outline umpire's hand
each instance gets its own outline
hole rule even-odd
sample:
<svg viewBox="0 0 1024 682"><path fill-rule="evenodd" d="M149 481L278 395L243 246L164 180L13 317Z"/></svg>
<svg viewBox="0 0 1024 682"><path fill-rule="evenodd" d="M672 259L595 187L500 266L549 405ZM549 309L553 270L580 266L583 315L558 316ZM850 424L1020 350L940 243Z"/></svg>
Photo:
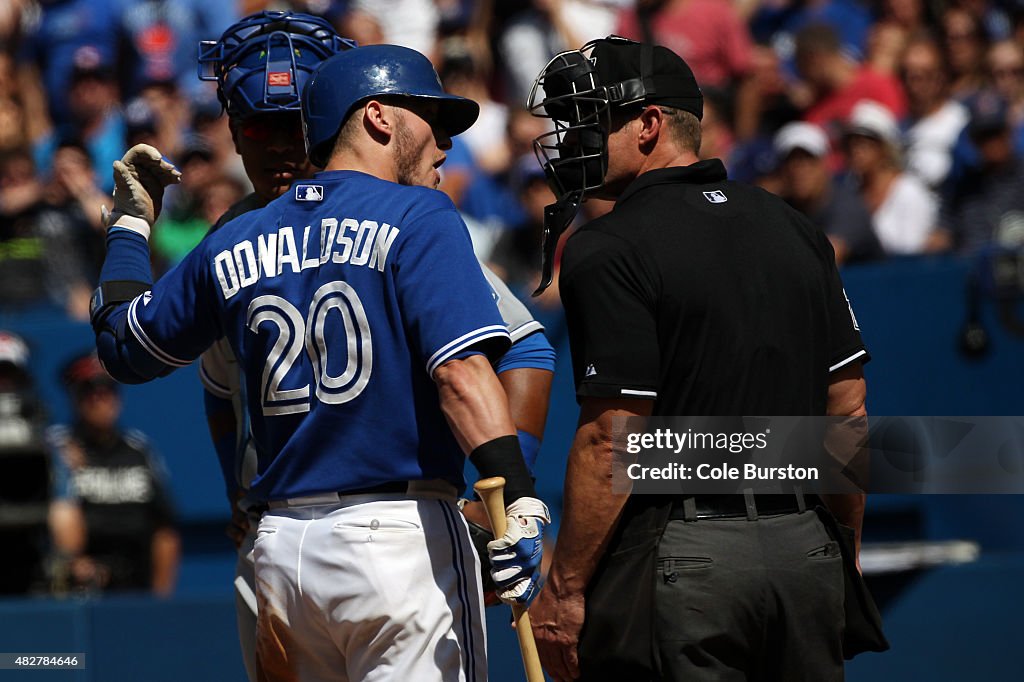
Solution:
<svg viewBox="0 0 1024 682"><path fill-rule="evenodd" d="M568 587L550 573L547 582L531 606L530 615L539 656L544 670L557 682L576 680L580 674L577 650L585 613L585 602L584 591Z"/></svg>

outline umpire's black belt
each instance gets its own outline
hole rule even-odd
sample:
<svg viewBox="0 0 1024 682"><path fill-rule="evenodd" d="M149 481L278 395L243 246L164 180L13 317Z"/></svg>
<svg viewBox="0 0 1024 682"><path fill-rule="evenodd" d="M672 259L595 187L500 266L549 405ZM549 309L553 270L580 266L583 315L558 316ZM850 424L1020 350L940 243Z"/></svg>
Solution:
<svg viewBox="0 0 1024 682"><path fill-rule="evenodd" d="M800 494L753 494L748 492L743 494L719 495L701 495L682 497L674 499L669 519L692 521L705 519L744 518L755 520L760 516L766 516L799 513L818 504L816 498Z"/></svg>

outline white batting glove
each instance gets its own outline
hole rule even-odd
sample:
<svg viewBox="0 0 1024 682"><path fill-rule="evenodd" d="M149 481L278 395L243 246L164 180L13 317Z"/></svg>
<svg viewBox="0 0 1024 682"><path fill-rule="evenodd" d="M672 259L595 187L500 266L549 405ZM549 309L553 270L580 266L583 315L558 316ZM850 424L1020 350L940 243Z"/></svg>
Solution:
<svg viewBox="0 0 1024 682"><path fill-rule="evenodd" d="M160 212L164 188L168 185L180 182L181 174L173 165L163 159L159 150L147 144L138 144L127 151L121 160L113 162L113 174L115 185L113 211L109 212L103 207L103 221L108 229L115 226L139 233L148 240L152 226Z"/></svg>
<svg viewBox="0 0 1024 682"><path fill-rule="evenodd" d="M544 529L550 522L549 512L545 504L537 498L525 497L518 499L506 508L507 524L506 532L502 537L489 542L487 546L492 566L491 575L497 587L498 597L505 603L527 607L538 591L539 570L542 557L542 542Z"/></svg>

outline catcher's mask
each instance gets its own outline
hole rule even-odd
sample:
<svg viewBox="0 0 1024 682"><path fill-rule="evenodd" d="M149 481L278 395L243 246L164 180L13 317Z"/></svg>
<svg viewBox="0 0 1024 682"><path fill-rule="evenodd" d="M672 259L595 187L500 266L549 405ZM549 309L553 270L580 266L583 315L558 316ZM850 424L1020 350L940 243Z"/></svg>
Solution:
<svg viewBox="0 0 1024 682"><path fill-rule="evenodd" d="M322 61L339 52L355 48L355 43L338 35L330 23L319 17L298 12L269 10L252 14L231 25L217 41L200 41L198 51L198 76L200 80L217 82L217 95L229 116L239 120L260 114L299 111L301 93L312 72Z"/></svg>

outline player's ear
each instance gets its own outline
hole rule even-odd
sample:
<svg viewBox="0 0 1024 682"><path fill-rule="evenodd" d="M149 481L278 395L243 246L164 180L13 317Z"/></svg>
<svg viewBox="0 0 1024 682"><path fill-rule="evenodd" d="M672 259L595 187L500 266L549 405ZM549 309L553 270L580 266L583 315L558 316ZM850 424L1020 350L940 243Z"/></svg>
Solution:
<svg viewBox="0 0 1024 682"><path fill-rule="evenodd" d="M369 135L377 142L386 146L394 134L397 121L397 114L394 106L389 106L378 100L372 98L363 107L363 117L364 127Z"/></svg>

